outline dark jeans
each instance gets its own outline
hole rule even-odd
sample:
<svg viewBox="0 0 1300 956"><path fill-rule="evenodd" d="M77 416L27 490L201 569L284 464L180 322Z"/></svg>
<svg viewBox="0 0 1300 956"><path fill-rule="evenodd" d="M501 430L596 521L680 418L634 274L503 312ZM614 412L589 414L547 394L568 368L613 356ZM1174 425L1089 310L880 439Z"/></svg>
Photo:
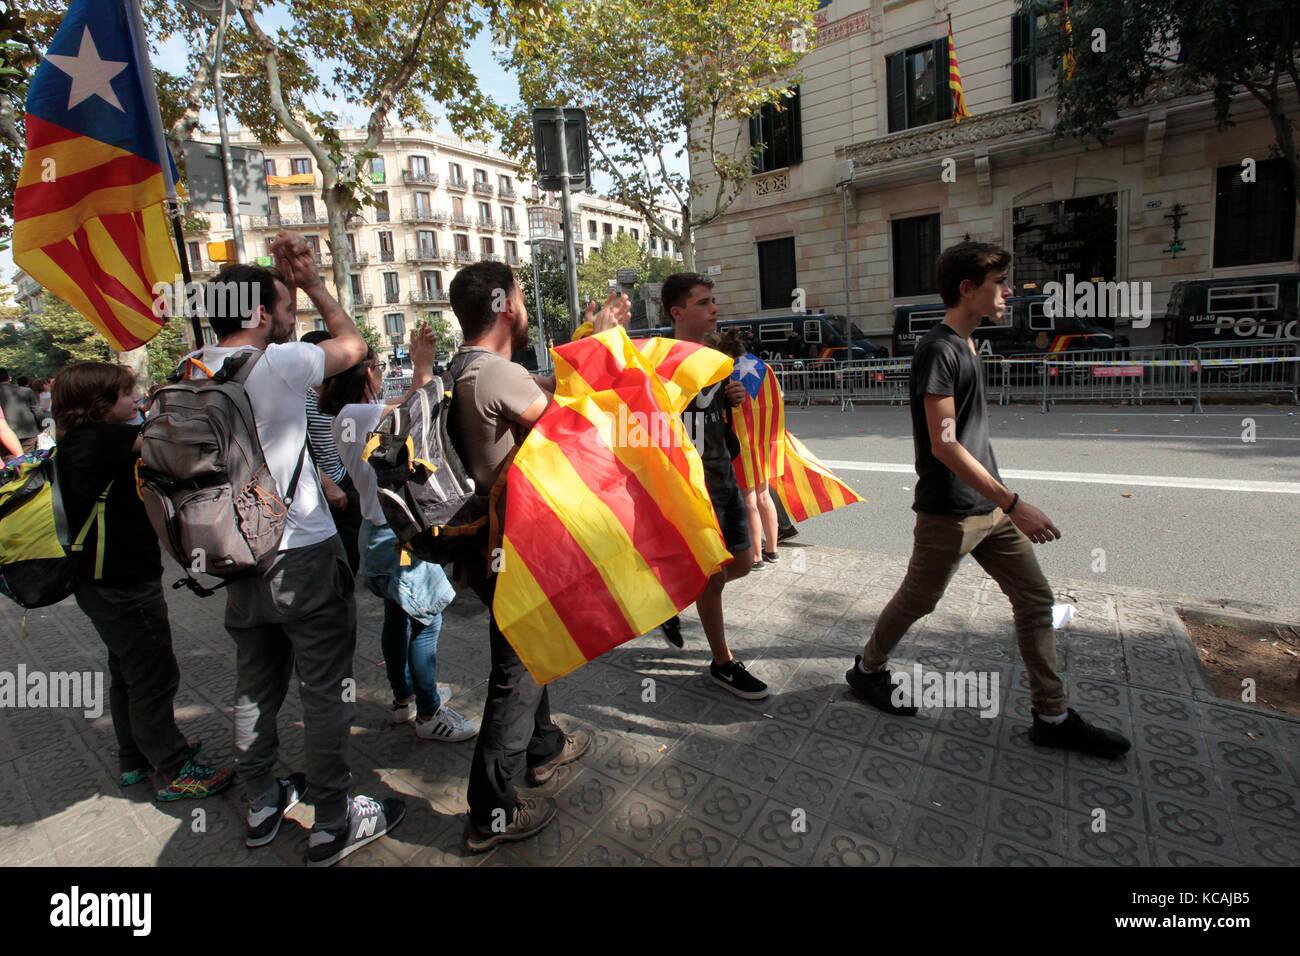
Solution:
<svg viewBox="0 0 1300 956"><path fill-rule="evenodd" d="M488 693L469 777L467 797L471 822L482 832L492 828L494 810L502 808L506 825L512 820L517 802L517 783L529 767L544 763L564 749L564 733L551 718L548 689L537 684L498 627L491 611L496 576L488 577L485 562L480 558L469 569L469 586L489 608L489 635L491 662Z"/></svg>
<svg viewBox="0 0 1300 956"><path fill-rule="evenodd" d="M110 679L109 704L118 743L119 770L124 772L153 767L169 778L175 776L187 760L188 741L175 724L173 702L179 685L179 668L174 654L168 615L159 578L124 588L107 587L78 579L73 594L82 611L88 616L107 648Z"/></svg>
<svg viewBox="0 0 1300 956"><path fill-rule="evenodd" d="M338 482L339 487L347 496L347 508L339 509L331 505L330 509L337 531L345 549L348 563L354 577L358 573L359 559L358 537L363 517L359 501L359 494L350 475L345 475L342 481Z"/></svg>
<svg viewBox="0 0 1300 956"><path fill-rule="evenodd" d="M338 535L318 544L282 551L265 575L233 580L227 587L226 629L236 644L235 751L238 771L254 807L270 806L279 796L274 771L278 754L277 717L296 667L303 711L308 784L316 810L316 829L337 829L346 822L351 777L348 760L349 733L355 713L355 684L352 679L356 616L353 582Z"/></svg>

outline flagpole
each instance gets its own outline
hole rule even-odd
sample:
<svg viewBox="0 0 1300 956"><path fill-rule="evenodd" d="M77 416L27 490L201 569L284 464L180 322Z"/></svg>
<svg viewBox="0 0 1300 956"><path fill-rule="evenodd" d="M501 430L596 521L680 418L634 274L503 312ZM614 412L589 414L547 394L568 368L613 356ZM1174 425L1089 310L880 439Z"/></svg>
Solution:
<svg viewBox="0 0 1300 956"><path fill-rule="evenodd" d="M162 120L139 0L123 0L128 22L130 36L135 52L135 60L165 187L167 217L171 220L183 281L187 291L192 278L183 236L178 197L172 171L171 157L162 127ZM195 349L204 345L199 318L196 314L191 319ZM182 317L188 311L188 290L175 305Z"/></svg>

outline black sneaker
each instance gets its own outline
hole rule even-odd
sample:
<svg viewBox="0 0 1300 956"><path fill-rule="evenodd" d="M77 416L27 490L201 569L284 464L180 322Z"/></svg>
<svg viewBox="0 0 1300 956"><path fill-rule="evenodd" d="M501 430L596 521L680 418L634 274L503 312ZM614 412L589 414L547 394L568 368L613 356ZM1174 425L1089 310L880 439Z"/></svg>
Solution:
<svg viewBox="0 0 1300 956"><path fill-rule="evenodd" d="M792 526L779 528L777 537L778 543L784 541L797 537L799 533L794 525L790 525Z"/></svg>
<svg viewBox="0 0 1300 956"><path fill-rule="evenodd" d="M779 556L778 552L774 551L771 552L763 551L762 554L763 561L769 563L774 563L779 560Z"/></svg>
<svg viewBox="0 0 1300 956"><path fill-rule="evenodd" d="M285 814L300 802L307 792L306 774L294 773L287 777L278 779L279 789L279 799L276 806L255 811L250 808L248 812L245 845L250 848L263 846L271 842L277 834Z"/></svg>
<svg viewBox="0 0 1300 956"><path fill-rule="evenodd" d="M681 628L680 618L675 615L660 625L660 629L666 641L671 645L677 648L682 648L684 644Z"/></svg>
<svg viewBox="0 0 1300 956"><path fill-rule="evenodd" d="M751 571L760 571L764 570L764 562L760 560L752 563L751 566Z"/></svg>
<svg viewBox="0 0 1300 956"><path fill-rule="evenodd" d="M1058 724L1052 724L1042 720L1037 711L1031 708L1033 724L1029 732L1029 739L1036 744L1053 748L1070 749L1102 758L1117 758L1129 751L1131 742L1121 734L1088 723L1071 708L1065 721Z"/></svg>
<svg viewBox="0 0 1300 956"><path fill-rule="evenodd" d="M313 842L322 834L331 838L323 842L308 844L307 865L313 867L325 867L333 865L367 844L385 835L403 819L405 812L405 801L393 797L382 802L364 796L356 796L350 800L347 824L344 829L334 834L324 830L312 833Z"/></svg>
<svg viewBox="0 0 1300 956"><path fill-rule="evenodd" d="M594 736L590 730L580 728L572 734L565 734L564 744L560 752L542 764L529 768L526 775L529 787L541 786L551 779L560 766L576 761L589 751L594 741Z"/></svg>
<svg viewBox="0 0 1300 956"><path fill-rule="evenodd" d="M914 716L917 712L917 707L912 705L899 705L894 703L893 698L895 687L888 668L877 672L864 673L859 667L861 656L855 655L854 665L846 672L846 681L857 696L878 709L897 716Z"/></svg>
<svg viewBox="0 0 1300 956"><path fill-rule="evenodd" d="M739 697L749 700L758 700L766 698L769 693L768 686L749 673L741 661L733 659L722 666L711 662L710 675L714 682Z"/></svg>
<svg viewBox="0 0 1300 956"><path fill-rule="evenodd" d="M466 849L471 852L483 852L501 843L521 841L532 837L552 821L557 811L556 801L549 797L519 797L512 820L502 831L481 831L467 818L463 838Z"/></svg>

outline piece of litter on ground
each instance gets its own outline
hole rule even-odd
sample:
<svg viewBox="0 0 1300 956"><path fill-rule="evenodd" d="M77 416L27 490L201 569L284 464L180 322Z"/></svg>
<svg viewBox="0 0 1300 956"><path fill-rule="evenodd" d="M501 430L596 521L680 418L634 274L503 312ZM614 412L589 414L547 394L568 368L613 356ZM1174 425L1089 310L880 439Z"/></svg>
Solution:
<svg viewBox="0 0 1300 956"><path fill-rule="evenodd" d="M1075 606L1071 604L1055 604L1052 608L1053 629L1063 629L1068 625L1075 615Z"/></svg>
<svg viewBox="0 0 1300 956"><path fill-rule="evenodd" d="M762 716L769 719L773 719L773 714L763 713Z"/></svg>
<svg viewBox="0 0 1300 956"><path fill-rule="evenodd" d="M1251 732L1247 732L1247 734L1252 740L1256 740L1257 739L1256 735Z"/></svg>
<svg viewBox="0 0 1300 956"><path fill-rule="evenodd" d="M1129 498L1133 497L1133 493L1121 493L1121 497Z"/></svg>
<svg viewBox="0 0 1300 956"><path fill-rule="evenodd" d="M666 745L662 745L658 748L657 752L661 753L665 752L667 748Z"/></svg>
<svg viewBox="0 0 1300 956"><path fill-rule="evenodd" d="M943 805L942 804L938 802L932 801L932 804L937 807L941 807Z"/></svg>

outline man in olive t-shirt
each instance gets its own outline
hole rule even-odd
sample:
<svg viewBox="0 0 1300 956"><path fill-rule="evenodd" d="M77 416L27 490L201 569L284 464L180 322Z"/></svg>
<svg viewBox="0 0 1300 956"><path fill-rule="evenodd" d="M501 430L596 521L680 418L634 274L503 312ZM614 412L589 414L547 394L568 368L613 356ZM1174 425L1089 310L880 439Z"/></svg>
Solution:
<svg viewBox="0 0 1300 956"><path fill-rule="evenodd" d="M1063 685L1058 673L1052 624L1053 592L1038 564L1031 546L1061 538L1048 516L1003 486L990 443L982 364L970 337L985 316L1003 317L1011 254L993 245L965 242L945 250L937 263L937 283L946 307L946 318L918 342L911 365L910 392L918 480L915 491L915 543L904 582L880 614L862 653L845 675L850 688L872 705L893 715L914 715L917 709L900 691L884 665L910 625L933 610L965 555L970 554L994 578L1012 603L1018 647L1029 677L1032 721L1029 738L1038 745L1074 749L1102 757L1118 757L1129 750L1129 741L1120 734L1091 725L1067 706ZM945 700L945 706L970 706L967 702Z"/></svg>

